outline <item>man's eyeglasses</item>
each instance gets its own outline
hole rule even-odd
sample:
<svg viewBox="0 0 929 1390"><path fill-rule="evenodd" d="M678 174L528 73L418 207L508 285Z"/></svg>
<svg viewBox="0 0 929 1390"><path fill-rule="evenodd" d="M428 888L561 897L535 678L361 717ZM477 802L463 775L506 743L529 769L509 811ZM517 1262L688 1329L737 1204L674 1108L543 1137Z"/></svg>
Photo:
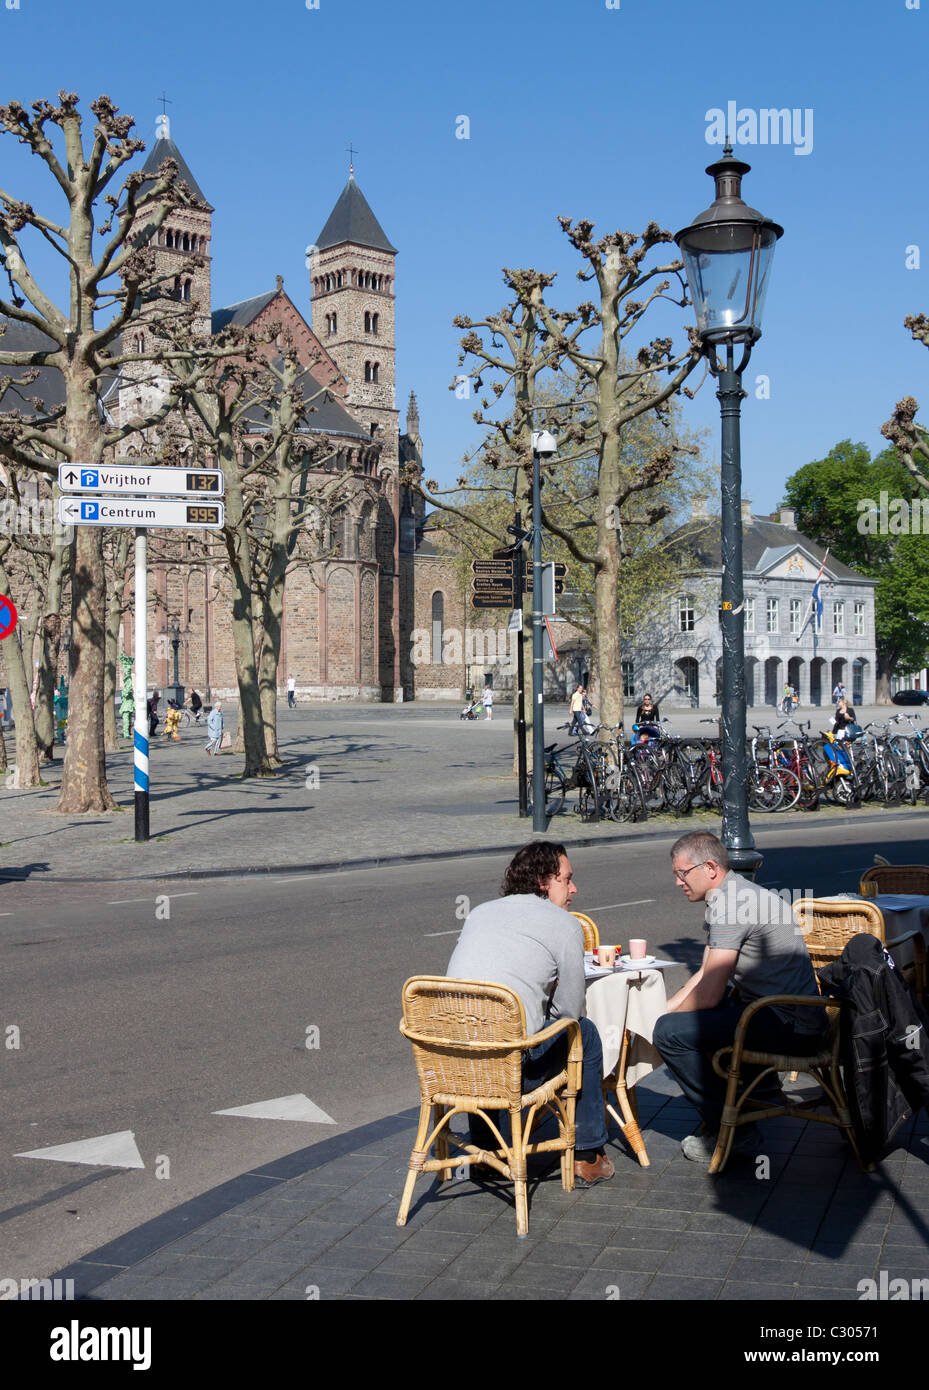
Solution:
<svg viewBox="0 0 929 1390"><path fill-rule="evenodd" d="M702 861L701 863L691 866L684 870L674 870L675 879L680 882L686 884L688 875L698 868L706 866L704 865L710 861Z"/></svg>

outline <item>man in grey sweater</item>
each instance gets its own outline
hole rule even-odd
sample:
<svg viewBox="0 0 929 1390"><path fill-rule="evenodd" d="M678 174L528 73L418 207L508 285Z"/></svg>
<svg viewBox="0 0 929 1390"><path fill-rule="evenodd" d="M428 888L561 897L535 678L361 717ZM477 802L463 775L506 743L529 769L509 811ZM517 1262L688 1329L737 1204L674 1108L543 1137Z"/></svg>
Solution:
<svg viewBox="0 0 929 1390"><path fill-rule="evenodd" d="M583 1048L582 1080L576 1108L575 1176L585 1186L614 1176L614 1166L603 1152L607 1138L601 1089L602 1047L596 1028L586 1017L582 929L567 909L577 890L564 846L538 840L519 850L506 870L500 899L478 905L468 916L446 971L449 978L488 980L512 989L522 1000L529 1037L561 1018L579 1019ZM524 1088L531 1089L564 1068L568 1044L563 1034L528 1051L524 1065ZM486 1149L497 1145L483 1121L472 1122L472 1142Z"/></svg>

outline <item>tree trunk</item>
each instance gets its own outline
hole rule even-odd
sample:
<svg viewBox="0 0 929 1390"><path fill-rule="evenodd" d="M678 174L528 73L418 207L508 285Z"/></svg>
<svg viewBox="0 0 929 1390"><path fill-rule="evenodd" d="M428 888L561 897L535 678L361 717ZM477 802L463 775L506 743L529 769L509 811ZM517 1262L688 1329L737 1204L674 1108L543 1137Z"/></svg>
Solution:
<svg viewBox="0 0 929 1390"><path fill-rule="evenodd" d="M277 737L277 682L281 642L284 595L284 579L272 575L269 579L269 589L263 605L263 618L264 636L259 667L260 696L266 757L269 765L275 769L282 766Z"/></svg>
<svg viewBox="0 0 929 1390"><path fill-rule="evenodd" d="M114 556L111 581L108 586L105 643L103 727L105 752L119 752L119 745L116 721L115 699L117 682L117 647L119 627L122 615L129 552L134 533L127 528L119 533Z"/></svg>
<svg viewBox="0 0 929 1390"><path fill-rule="evenodd" d="M595 637L595 660L600 689L599 722L611 727L623 720L623 692L619 622L619 580L620 534L615 522L620 487L621 445L618 421L620 410L617 384L619 324L616 306L620 275L618 252L614 248L608 255L598 277L601 294L602 335L600 355L604 362L598 377L597 407L600 442L598 470L597 525L597 551L594 582Z"/></svg>
<svg viewBox="0 0 929 1390"><path fill-rule="evenodd" d="M243 514L242 488L233 446L225 442L220 454L225 476L226 507L226 525L224 534L233 582L232 624L234 653L239 697L239 722L235 750L245 752L244 777L260 776L272 772L266 756L256 657L252 604L251 559L247 529Z"/></svg>
<svg viewBox="0 0 929 1390"><path fill-rule="evenodd" d="M56 810L64 815L116 810L116 805L107 786L103 731L103 693L106 598L102 532L98 527L78 525L74 542L71 585L71 642L69 656L68 721L62 783ZM103 450L103 440L97 413L96 385L92 372L84 365L73 361L65 374L67 435L75 460L83 464L99 464ZM93 302L81 306L88 323L93 324Z"/></svg>
<svg viewBox="0 0 929 1390"><path fill-rule="evenodd" d="M876 692L875 697L877 705L885 705L891 703L891 680L894 668L894 658L878 651L876 669Z"/></svg>
<svg viewBox="0 0 929 1390"><path fill-rule="evenodd" d="M54 694L56 689L61 631L61 613L63 578L72 543L54 539L44 599L44 611L39 632L39 677L35 708L35 725L40 754L44 761L53 761L55 734Z"/></svg>
<svg viewBox="0 0 929 1390"><path fill-rule="evenodd" d="M16 731L16 776L14 785L22 789L40 785L38 752L30 698L29 675L16 632L7 639L4 651L4 657L12 702ZM10 588L5 564L0 560L0 593L9 594Z"/></svg>

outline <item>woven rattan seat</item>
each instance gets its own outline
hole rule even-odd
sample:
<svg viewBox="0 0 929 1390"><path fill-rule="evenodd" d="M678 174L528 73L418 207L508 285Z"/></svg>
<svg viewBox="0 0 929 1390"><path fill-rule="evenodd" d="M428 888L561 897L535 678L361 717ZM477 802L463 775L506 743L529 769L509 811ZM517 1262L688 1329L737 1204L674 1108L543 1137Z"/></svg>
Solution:
<svg viewBox="0 0 929 1390"><path fill-rule="evenodd" d="M732 1045L719 1050L713 1057L713 1069L727 1081L727 1093L716 1147L708 1172L721 1172L727 1162L737 1126L765 1119L791 1115L841 1128L860 1159L841 1076L839 1060L839 1020L841 1007L837 1001L807 996L774 996L752 1002L742 1013ZM799 899L793 907L815 970L838 959L850 938L866 932L884 941L884 919L875 904L869 902ZM745 1048L745 1034L751 1018L759 1009L774 1004L828 1009L829 1022L818 1054L806 1057L762 1052ZM752 1098L761 1080L787 1072L793 1080L801 1073L809 1074L819 1084L831 1113L819 1114L820 1096L806 1102L769 1105ZM742 1082L742 1064L760 1066L765 1069L747 1085Z"/></svg>
<svg viewBox="0 0 929 1390"><path fill-rule="evenodd" d="M859 891L863 897L873 897L879 894L913 894L929 896L929 866L917 865L875 865L865 870L861 875Z"/></svg>
<svg viewBox="0 0 929 1390"><path fill-rule="evenodd" d="M583 927L584 937L584 951L590 951L599 948L599 931L593 920L585 914L578 911L572 911L571 915L578 919Z"/></svg>
<svg viewBox="0 0 929 1390"><path fill-rule="evenodd" d="M582 1048L579 1022L567 1019L553 1023L532 1037L527 1037L523 1004L516 992L494 983L424 976L409 978L403 987L403 1018L399 1030L411 1041L420 1084L421 1104L419 1123L396 1225L406 1224L416 1179L421 1172L436 1172L440 1183L461 1167L481 1163L514 1182L518 1236L528 1234L527 1158L542 1152L560 1153L562 1187L568 1192L574 1188L575 1110L581 1076ZM568 1052L566 1066L554 1077L525 1094L522 1089L522 1063L528 1050L561 1033L567 1034ZM500 1145L496 1150L483 1150L450 1132L450 1122L455 1114L480 1115ZM544 1111L557 1117L559 1138L531 1142L532 1128ZM512 1142L507 1146L490 1112L509 1112Z"/></svg>

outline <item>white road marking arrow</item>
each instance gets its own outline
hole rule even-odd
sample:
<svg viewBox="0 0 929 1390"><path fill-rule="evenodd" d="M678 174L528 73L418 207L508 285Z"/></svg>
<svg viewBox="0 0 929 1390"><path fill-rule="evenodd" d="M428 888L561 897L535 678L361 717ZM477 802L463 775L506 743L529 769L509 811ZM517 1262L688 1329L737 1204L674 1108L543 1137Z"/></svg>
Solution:
<svg viewBox="0 0 929 1390"><path fill-rule="evenodd" d="M239 1107L211 1112L218 1115L226 1115L260 1119L271 1119L328 1124L338 1124L335 1120L302 1093L291 1095Z"/></svg>
<svg viewBox="0 0 929 1390"><path fill-rule="evenodd" d="M133 1131L123 1131L74 1142L16 1154L15 1157L40 1159L89 1165L128 1168L144 1168L145 1164L136 1145Z"/></svg>

